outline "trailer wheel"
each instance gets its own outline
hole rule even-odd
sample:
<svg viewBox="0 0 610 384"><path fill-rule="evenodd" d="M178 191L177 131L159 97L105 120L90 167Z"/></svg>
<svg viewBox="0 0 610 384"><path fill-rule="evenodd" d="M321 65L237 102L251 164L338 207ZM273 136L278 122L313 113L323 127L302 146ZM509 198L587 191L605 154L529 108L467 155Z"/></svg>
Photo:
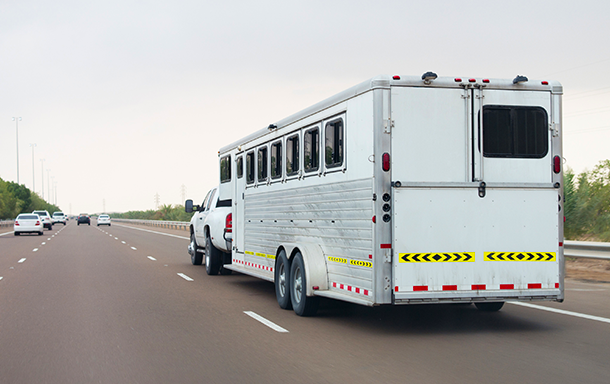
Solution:
<svg viewBox="0 0 610 384"><path fill-rule="evenodd" d="M191 241L189 245L189 252L191 255L191 260L193 265L201 265L203 261L203 255L199 250L198 252L198 247L194 233L191 233Z"/></svg>
<svg viewBox="0 0 610 384"><path fill-rule="evenodd" d="M300 252L297 252L293 259L290 269L290 297L293 309L298 316L313 316L317 312L319 305L319 297L313 296L309 298L306 294L307 280L303 258Z"/></svg>
<svg viewBox="0 0 610 384"><path fill-rule="evenodd" d="M292 309L290 294L290 261L287 257L285 251L281 250L278 256L274 272L275 290L277 301L281 309Z"/></svg>
<svg viewBox="0 0 610 384"><path fill-rule="evenodd" d="M209 275L217 275L219 272L221 266L221 262L222 252L219 250L212 244L209 233L207 233L206 236L205 259L206 265L206 273Z"/></svg>
<svg viewBox="0 0 610 384"><path fill-rule="evenodd" d="M482 311L489 312L494 312L498 311L503 307L504 303L505 302L486 302L478 303L480 302L475 302L475 304L476 308Z"/></svg>

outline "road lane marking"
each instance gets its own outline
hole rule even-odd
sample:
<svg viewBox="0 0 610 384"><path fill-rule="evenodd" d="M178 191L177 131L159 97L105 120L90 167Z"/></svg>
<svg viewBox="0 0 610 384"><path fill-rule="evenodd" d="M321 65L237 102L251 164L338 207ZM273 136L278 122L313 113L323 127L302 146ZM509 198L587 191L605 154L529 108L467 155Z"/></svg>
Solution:
<svg viewBox="0 0 610 384"><path fill-rule="evenodd" d="M245 314L251 317L265 325L278 332L284 333L288 333L289 331L272 322L257 314L251 311L244 311Z"/></svg>
<svg viewBox="0 0 610 384"><path fill-rule="evenodd" d="M2 278L4 277L0 276L0 280L4 279Z"/></svg>
<svg viewBox="0 0 610 384"><path fill-rule="evenodd" d="M193 281L195 280L182 273L177 273L178 275L188 281Z"/></svg>
<svg viewBox="0 0 610 384"><path fill-rule="evenodd" d="M132 250L136 250L138 249L132 246L131 248Z"/></svg>
<svg viewBox="0 0 610 384"><path fill-rule="evenodd" d="M156 260L155 258L151 256L147 256L147 258L153 261L157 261Z"/></svg>
<svg viewBox="0 0 610 384"><path fill-rule="evenodd" d="M127 228L143 231L158 234L172 237L189 240L191 239L188 237L180 236L166 233L149 230L145 229L137 228L129 226L118 224L116 224L116 225Z"/></svg>
<svg viewBox="0 0 610 384"><path fill-rule="evenodd" d="M3 236L8 235L14 233L14 231L10 231L12 232L8 232L6 233L0 234L0 236Z"/></svg>
<svg viewBox="0 0 610 384"><path fill-rule="evenodd" d="M520 302L508 301L508 303L536 309L567 315L582 318L601 322L610 323L610 319L601 317L574 312L558 309L536 305L528 303Z"/></svg>
<svg viewBox="0 0 610 384"><path fill-rule="evenodd" d="M36 248L31 251L36 252L38 251L38 248Z"/></svg>
<svg viewBox="0 0 610 384"><path fill-rule="evenodd" d="M19 260L18 263L23 263L26 259L27 258L23 258Z"/></svg>
<svg viewBox="0 0 610 384"><path fill-rule="evenodd" d="M124 241L120 242L123 244L126 244L126 242Z"/></svg>
<svg viewBox="0 0 610 384"><path fill-rule="evenodd" d="M118 238L116 237L113 239L118 240Z"/></svg>
<svg viewBox="0 0 610 384"><path fill-rule="evenodd" d="M42 245L46 245L46 242L42 242Z"/></svg>
<svg viewBox="0 0 610 384"><path fill-rule="evenodd" d="M50 241L51 239L52 238L48 238L47 241Z"/></svg>

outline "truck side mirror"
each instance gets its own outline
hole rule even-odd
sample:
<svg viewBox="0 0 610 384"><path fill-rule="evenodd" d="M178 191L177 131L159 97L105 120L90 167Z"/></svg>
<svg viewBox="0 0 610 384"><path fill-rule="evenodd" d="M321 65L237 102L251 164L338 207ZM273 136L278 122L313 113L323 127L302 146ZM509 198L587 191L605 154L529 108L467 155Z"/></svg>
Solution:
<svg viewBox="0 0 610 384"><path fill-rule="evenodd" d="M185 201L185 212L188 213L192 213L193 211L193 201L190 199L189 199Z"/></svg>

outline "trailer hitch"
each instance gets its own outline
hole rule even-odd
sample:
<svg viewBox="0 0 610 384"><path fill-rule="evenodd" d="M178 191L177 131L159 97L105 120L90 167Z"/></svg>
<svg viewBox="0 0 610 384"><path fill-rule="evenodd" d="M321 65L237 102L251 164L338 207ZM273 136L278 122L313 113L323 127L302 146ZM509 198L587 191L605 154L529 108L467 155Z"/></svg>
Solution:
<svg viewBox="0 0 610 384"><path fill-rule="evenodd" d="M478 194L480 198L484 198L486 194L486 183L483 181L481 181L478 188Z"/></svg>

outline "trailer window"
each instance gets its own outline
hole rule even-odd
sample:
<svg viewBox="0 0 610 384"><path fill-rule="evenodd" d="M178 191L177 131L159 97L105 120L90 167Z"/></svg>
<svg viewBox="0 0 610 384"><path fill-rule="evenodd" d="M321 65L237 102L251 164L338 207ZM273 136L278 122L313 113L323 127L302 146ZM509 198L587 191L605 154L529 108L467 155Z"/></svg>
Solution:
<svg viewBox="0 0 610 384"><path fill-rule="evenodd" d="M238 178L242 178L243 176L243 158L244 157L240 156L237 158L237 162L236 166L237 170L236 169L237 177Z"/></svg>
<svg viewBox="0 0 610 384"><path fill-rule="evenodd" d="M277 141L271 145L271 177L274 179L278 178L282 176L282 145L281 141Z"/></svg>
<svg viewBox="0 0 610 384"><path fill-rule="evenodd" d="M252 151L246 154L246 180L247 184L252 184L254 181L255 176L254 165L255 165L254 158L254 152Z"/></svg>
<svg viewBox="0 0 610 384"><path fill-rule="evenodd" d="M328 122L325 127L325 163L327 167L336 167L342 165L343 161L343 119L335 119L335 120Z"/></svg>
<svg viewBox="0 0 610 384"><path fill-rule="evenodd" d="M258 181L266 181L268 173L268 150L266 146L258 149Z"/></svg>
<svg viewBox="0 0 610 384"><path fill-rule="evenodd" d="M485 157L522 158L544 158L548 152L548 116L545 109L537 107L487 105L483 109L483 153Z"/></svg>
<svg viewBox="0 0 610 384"><path fill-rule="evenodd" d="M305 132L304 137L304 168L306 172L318 170L319 166L319 128L315 128L309 130Z"/></svg>
<svg viewBox="0 0 610 384"><path fill-rule="evenodd" d="M286 172L287 176L291 176L299 172L299 139L298 135L294 135L287 138L286 141Z"/></svg>
<svg viewBox="0 0 610 384"><path fill-rule="evenodd" d="M225 156L220 159L220 179L221 183L231 182L231 167L230 156Z"/></svg>

